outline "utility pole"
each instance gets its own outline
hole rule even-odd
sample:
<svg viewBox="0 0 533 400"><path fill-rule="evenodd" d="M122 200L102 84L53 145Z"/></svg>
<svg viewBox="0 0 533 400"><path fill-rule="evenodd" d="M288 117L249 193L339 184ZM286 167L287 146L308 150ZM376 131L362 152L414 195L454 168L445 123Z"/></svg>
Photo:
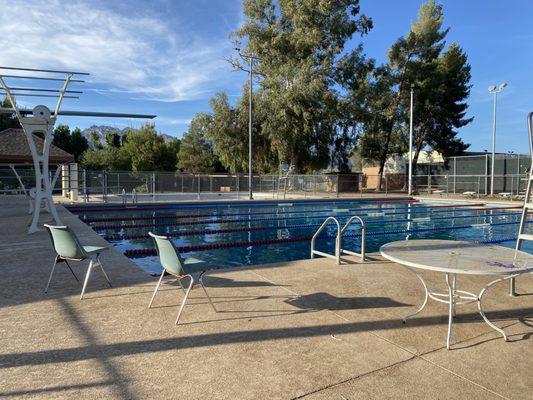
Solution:
<svg viewBox="0 0 533 400"><path fill-rule="evenodd" d="M409 140L409 155L408 178L408 194L412 196L412 189L413 187L412 182L413 152L412 154L413 142L413 106L414 88L414 84L411 84L410 99L410 117Z"/></svg>
<svg viewBox="0 0 533 400"><path fill-rule="evenodd" d="M490 195L493 196L494 194L494 185L495 163L495 158L496 136L496 124L497 96L507 85L507 83L502 83L497 87L494 85L490 85L488 88L489 92L493 94L493 128L492 147L491 170L491 182Z"/></svg>

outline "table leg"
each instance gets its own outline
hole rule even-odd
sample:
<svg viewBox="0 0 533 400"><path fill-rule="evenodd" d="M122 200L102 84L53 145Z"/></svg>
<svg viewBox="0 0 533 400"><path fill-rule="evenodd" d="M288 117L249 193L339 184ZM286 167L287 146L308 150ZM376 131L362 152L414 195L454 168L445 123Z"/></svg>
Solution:
<svg viewBox="0 0 533 400"><path fill-rule="evenodd" d="M480 292L478 296L477 303L479 312L482 317L487 324L502 335L505 341L508 341L507 336L504 330L498 327L491 322L486 316L482 307L482 298L486 291L492 286L497 283L507 280L513 280L518 275L513 275L497 279L491 282L484 287Z"/></svg>
<svg viewBox="0 0 533 400"><path fill-rule="evenodd" d="M406 315L403 319L403 323L405 324L407 319L412 317L416 315L422 311L425 307L428 301L429 296L429 292L426 284L424 280L420 275L410 268L406 267L406 268L414 274L415 274L422 284L424 288L425 292L425 295L423 303L419 308L418 310L413 313Z"/></svg>
<svg viewBox="0 0 533 400"><path fill-rule="evenodd" d="M455 314L455 291L456 277L454 273L450 283L450 274L446 272L445 278L446 276L446 282L448 287L449 299L449 315L448 322L447 345L447 349L450 349L451 345L451 339L453 322L453 318Z"/></svg>

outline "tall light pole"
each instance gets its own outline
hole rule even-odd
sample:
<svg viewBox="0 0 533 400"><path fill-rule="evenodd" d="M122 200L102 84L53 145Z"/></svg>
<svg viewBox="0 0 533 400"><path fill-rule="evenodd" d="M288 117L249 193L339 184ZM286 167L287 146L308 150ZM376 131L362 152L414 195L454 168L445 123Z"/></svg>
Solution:
<svg viewBox="0 0 533 400"><path fill-rule="evenodd" d="M414 84L411 84L410 97L410 117L409 140L409 155L408 178L408 194L412 196L412 169L413 159L412 155L413 139L413 108L414 88Z"/></svg>
<svg viewBox="0 0 533 400"><path fill-rule="evenodd" d="M496 124L497 96L507 85L507 83L501 83L498 87L495 85L491 85L488 87L489 93L493 93L493 128L492 147L491 170L491 186L490 193L492 197L494 194L494 184L495 162L495 158L496 136Z"/></svg>
<svg viewBox="0 0 533 400"><path fill-rule="evenodd" d="M252 109L253 101L252 103L253 89L253 61L259 59L251 55L243 54L240 48L236 48L237 51L242 58L248 59L249 63L249 105L248 144L248 157L249 155L248 164L248 173L249 195L249 200L253 200L252 177L253 177L252 164L252 154L253 150L252 141Z"/></svg>

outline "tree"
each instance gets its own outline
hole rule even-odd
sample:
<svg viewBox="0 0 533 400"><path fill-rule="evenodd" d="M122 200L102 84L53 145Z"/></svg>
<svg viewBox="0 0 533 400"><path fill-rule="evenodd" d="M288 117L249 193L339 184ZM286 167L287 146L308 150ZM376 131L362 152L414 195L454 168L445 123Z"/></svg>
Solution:
<svg viewBox="0 0 533 400"><path fill-rule="evenodd" d="M330 145L335 135L337 103L331 79L337 59L342 52L346 41L356 33L366 33L372 26L371 21L359 12L359 2L355 0L297 0L244 0L244 10L247 20L242 28L234 33L235 42L240 47L241 42L246 42L245 52L258 58L254 69L261 78L259 91L263 100L261 104L267 112L261 128L263 133L269 138L272 148L280 162L288 162L298 170L306 170L322 168L328 164L330 156ZM236 68L247 69L241 61L232 59L232 63Z"/></svg>
<svg viewBox="0 0 533 400"><path fill-rule="evenodd" d="M0 131L11 128L21 128L20 124L14 113L12 114L0 114ZM12 108L12 106L8 98L6 96L1 103L1 107L4 108Z"/></svg>
<svg viewBox="0 0 533 400"><path fill-rule="evenodd" d="M126 155L131 161L131 167L133 171L149 171L164 170L165 145L163 137L157 133L153 124L146 124L136 131L129 131L127 140L122 148Z"/></svg>
<svg viewBox="0 0 533 400"><path fill-rule="evenodd" d="M72 153L72 142L70 130L69 126L65 125L58 125L54 130L53 140L53 144L68 153Z"/></svg>
<svg viewBox="0 0 533 400"><path fill-rule="evenodd" d="M339 60L335 73L335 81L340 89L338 93L338 116L336 134L333 138L331 160L331 164L341 172L348 172L350 168L350 160L356 150L357 140L363 132L364 125L373 114L367 109L370 105L370 97L376 89L376 75L375 60L366 58L361 44Z"/></svg>
<svg viewBox="0 0 533 400"><path fill-rule="evenodd" d="M92 148L95 149L102 149L103 147L100 142L100 135L95 131L90 131L89 136L90 139L92 144Z"/></svg>
<svg viewBox="0 0 533 400"><path fill-rule="evenodd" d="M184 172L195 173L211 173L220 170L220 162L214 152L212 144L206 139L206 132L212 122L212 117L206 113L198 113L191 121L188 132L185 133L182 139L180 150L178 156L178 169Z"/></svg>
<svg viewBox="0 0 533 400"><path fill-rule="evenodd" d="M178 156L180 149L181 145L181 141L177 138L173 138L166 143L165 144L163 150L163 154L161 162L162 169L166 171L172 171L176 170L178 161Z"/></svg>
<svg viewBox="0 0 533 400"><path fill-rule="evenodd" d="M88 149L81 155L80 160L80 164L83 169L92 170L102 170L106 169L106 168L102 151L97 149Z"/></svg>
<svg viewBox="0 0 533 400"><path fill-rule="evenodd" d="M230 106L226 93L220 93L211 99L210 104L213 111L211 120L206 131L206 138L213 144L214 150L223 166L231 172L236 173L248 171L249 111L249 86L245 85L243 89L243 96L237 103L235 107ZM252 138L253 150L253 171L258 172L269 172L277 170L278 166L277 158L270 145L270 141L261 128L265 113L260 93L254 93L253 100Z"/></svg>
<svg viewBox="0 0 533 400"><path fill-rule="evenodd" d="M466 125L474 119L466 117L467 106L466 101L470 92L470 66L467 61L467 56L457 44L453 44L445 51L445 40L450 28L443 29L443 16L442 5L437 5L434 0L431 0L421 5L418 14L418 18L405 38L398 39L389 52L389 64L395 71L400 88L399 93L401 113L407 125L410 98L409 85L414 85L414 126L413 137L414 147L413 164L415 172L419 154L426 146L447 156L461 154L468 146L458 138L456 129Z"/></svg>
<svg viewBox="0 0 533 400"><path fill-rule="evenodd" d="M88 141L83 135L79 128L75 128L72 132L71 137L71 152L74 157L76 162L79 162L80 157L85 151L89 149Z"/></svg>
<svg viewBox="0 0 533 400"><path fill-rule="evenodd" d="M405 137L398 110L398 96L394 89L394 78L391 74L390 70L387 66L383 66L375 69L369 81L366 103L366 113L363 125L363 132L359 139L360 146L359 153L364 160L369 160L377 162L379 168L378 175L377 190L381 190L385 164L389 156L402 153L405 149Z"/></svg>
<svg viewBox="0 0 533 400"><path fill-rule="evenodd" d="M118 133L114 132L108 132L106 135L106 145L110 147L114 147L117 148L121 146L121 139Z"/></svg>

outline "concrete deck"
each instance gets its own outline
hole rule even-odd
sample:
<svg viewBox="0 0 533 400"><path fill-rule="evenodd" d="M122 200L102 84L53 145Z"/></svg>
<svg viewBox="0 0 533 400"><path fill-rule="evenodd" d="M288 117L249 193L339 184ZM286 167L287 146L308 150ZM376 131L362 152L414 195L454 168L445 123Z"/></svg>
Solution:
<svg viewBox="0 0 533 400"><path fill-rule="evenodd" d="M84 301L78 300L81 287L60 264L48 294L42 293L54 257L46 233L25 234L27 202L13 197L1 197L0 202L0 273L0 398L72 399L157 399L176 398L199 399L369 399L402 398L483 399L498 398L531 399L533 392L533 275L524 276L516 283L521 296L510 298L504 286L496 287L486 297L488 317L510 333L510 342L506 342L480 319L475 305L459 306L453 339L453 351L445 348L447 310L445 305L431 302L425 311L403 325L400 317L416 308L422 300L422 290L417 278L401 267L374 256L374 260L365 264L334 265L331 260L309 260L212 273L205 278L219 312L212 311L201 289L194 289L178 328L174 323L182 293L174 284L167 284L157 297L153 309L146 309L156 280L146 275L131 261L111 248L101 259L115 287L108 289L102 277L95 270ZM106 243L93 231L60 206L62 219L79 234L82 243ZM480 289L486 279L461 278L458 283L468 289ZM428 275L429 282L442 283L440 275ZM86 265L76 265L75 271L82 278Z"/></svg>

